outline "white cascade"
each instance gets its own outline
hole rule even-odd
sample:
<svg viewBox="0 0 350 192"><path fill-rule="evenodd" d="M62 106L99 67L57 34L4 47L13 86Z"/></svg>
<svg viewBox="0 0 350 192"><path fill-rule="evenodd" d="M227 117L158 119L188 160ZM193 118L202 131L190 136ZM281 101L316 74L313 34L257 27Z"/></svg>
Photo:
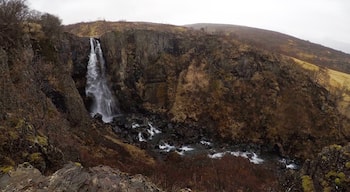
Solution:
<svg viewBox="0 0 350 192"><path fill-rule="evenodd" d="M90 52L86 78L87 78L86 86L85 90L86 96L92 98L92 104L90 109L90 113L92 117L98 114L102 115L102 121L106 123L110 123L119 111L116 101L111 92L107 84L105 73L105 62L102 50L99 41L93 38L90 38L91 51Z"/></svg>

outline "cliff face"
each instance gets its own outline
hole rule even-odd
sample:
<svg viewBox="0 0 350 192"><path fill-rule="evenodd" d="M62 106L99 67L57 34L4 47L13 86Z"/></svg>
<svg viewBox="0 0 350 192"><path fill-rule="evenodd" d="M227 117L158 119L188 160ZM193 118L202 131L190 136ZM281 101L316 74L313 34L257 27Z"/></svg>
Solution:
<svg viewBox="0 0 350 192"><path fill-rule="evenodd" d="M101 42L105 54L111 85L120 102L122 111L131 112L146 110L165 115L175 122L187 123L203 127L234 143L254 143L275 145L279 152L285 155L292 155L303 158L308 157L319 149L313 146L324 146L331 143L344 141L349 134L344 125L345 121L335 108L334 101L328 91L314 82L293 61L284 59L270 53L252 48L223 36L217 36L196 32L174 32L146 30L131 30L119 32L110 32L101 36Z"/></svg>
<svg viewBox="0 0 350 192"><path fill-rule="evenodd" d="M114 166L118 166L123 170L129 170L136 166L152 166L153 160L143 151L133 146L121 142L112 131L111 127L102 124L91 119L84 103L85 72L90 48L88 38L79 38L69 34L62 34L56 39L27 39L23 47L7 52L0 50L0 63L1 67L0 84L1 88L0 99L0 130L4 133L0 138L0 159L1 171L6 172L19 163L28 162L43 172L51 172L56 170L68 161L77 161L86 166L90 166L102 164ZM121 166L123 161L130 161L130 164Z"/></svg>

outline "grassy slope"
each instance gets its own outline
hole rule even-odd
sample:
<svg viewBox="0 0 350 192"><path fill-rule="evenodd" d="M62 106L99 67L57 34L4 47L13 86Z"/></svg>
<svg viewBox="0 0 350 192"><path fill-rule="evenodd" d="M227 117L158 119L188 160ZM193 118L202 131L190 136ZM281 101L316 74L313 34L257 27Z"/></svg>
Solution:
<svg viewBox="0 0 350 192"><path fill-rule="evenodd" d="M309 72L311 77L321 85L331 92L331 93L337 97L337 106L340 112L348 117L350 117L350 83L349 85L350 79L350 74L345 73L330 69L320 67L314 64L294 58L292 58L296 63L300 65Z"/></svg>
<svg viewBox="0 0 350 192"><path fill-rule="evenodd" d="M318 65L318 66L327 67L339 71L350 73L350 55L330 48L325 47L321 45L313 43L284 34L272 31L248 27L234 25L212 24L195 24L187 26L194 29L200 29L207 32L212 33L216 33L221 34L230 35L239 40L260 48L279 53Z"/></svg>

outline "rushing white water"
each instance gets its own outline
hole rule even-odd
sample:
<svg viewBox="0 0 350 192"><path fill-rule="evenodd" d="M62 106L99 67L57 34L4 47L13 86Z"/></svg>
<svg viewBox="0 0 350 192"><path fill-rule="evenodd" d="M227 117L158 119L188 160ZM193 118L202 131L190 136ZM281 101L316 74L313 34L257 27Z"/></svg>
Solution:
<svg viewBox="0 0 350 192"><path fill-rule="evenodd" d="M160 150L165 151L163 152L168 152L172 151L176 149L176 147L168 144L168 143L163 142L162 144L158 144L160 145L158 146Z"/></svg>
<svg viewBox="0 0 350 192"><path fill-rule="evenodd" d="M296 164L295 164L293 160L290 160L283 158L279 160L279 162L285 165L287 169L297 169L300 167Z"/></svg>
<svg viewBox="0 0 350 192"><path fill-rule="evenodd" d="M221 158L225 155L227 154L232 155L236 157L242 157L247 159L252 163L256 164L260 164L264 162L264 160L257 156L257 154L252 152L248 152L234 151L227 151L223 152L220 152L208 155L209 158L217 159Z"/></svg>
<svg viewBox="0 0 350 192"><path fill-rule="evenodd" d="M119 113L119 109L117 107L116 102L107 84L107 81L105 75L105 62L102 50L99 41L93 38L90 38L90 43L91 49L89 58L89 62L87 68L87 74L86 76L87 80L85 92L87 97L92 97L92 104L90 109L90 113L93 118L97 114L101 114L103 122L107 123L111 122L117 113Z"/></svg>
<svg viewBox="0 0 350 192"><path fill-rule="evenodd" d="M151 128L147 129L147 131L150 135L149 139L152 140L153 136L157 134L161 133L161 131L157 129L150 123L148 123L148 126Z"/></svg>

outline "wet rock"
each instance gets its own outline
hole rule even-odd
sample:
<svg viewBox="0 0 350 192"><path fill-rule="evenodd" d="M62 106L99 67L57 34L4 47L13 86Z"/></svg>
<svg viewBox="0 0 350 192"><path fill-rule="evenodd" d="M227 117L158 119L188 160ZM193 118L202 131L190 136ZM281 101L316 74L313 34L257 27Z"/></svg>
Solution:
<svg viewBox="0 0 350 192"><path fill-rule="evenodd" d="M102 122L102 115L97 113L97 114L94 115L93 118L98 120Z"/></svg>

